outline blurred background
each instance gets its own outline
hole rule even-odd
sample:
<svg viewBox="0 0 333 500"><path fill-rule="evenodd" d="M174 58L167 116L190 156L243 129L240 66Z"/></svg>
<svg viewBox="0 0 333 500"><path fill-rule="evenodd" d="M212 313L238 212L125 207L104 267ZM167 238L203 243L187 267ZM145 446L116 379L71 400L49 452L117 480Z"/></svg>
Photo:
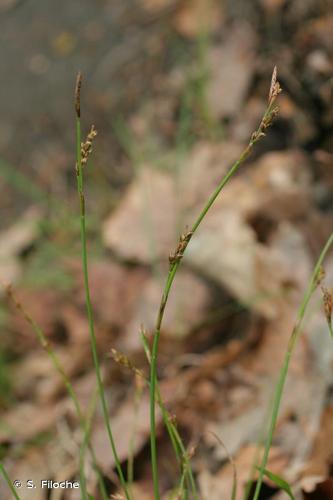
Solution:
<svg viewBox="0 0 333 500"><path fill-rule="evenodd" d="M152 499L149 445L149 397L129 370L113 359L111 349L118 349L147 374L149 370L140 339L140 324L150 339L171 253L175 249L180 234L190 227L213 189L247 144L266 107L273 68L276 64L283 92L279 97L280 114L246 163L227 186L189 246L171 294L162 331L159 370L161 392L168 409L175 414L182 437L193 453L193 469L202 499L217 500L230 498L233 471L220 439L236 461L241 499L257 447L264 435L270 398L303 294L316 259L333 226L333 6L330 0L43 0L0 0L0 209L0 269L1 291L0 318L0 454L12 479L59 480L78 478L78 457L82 438L75 414L63 384L19 308L5 294L5 284L12 283L18 301L44 331L78 393L81 405L87 409L95 386L86 316L80 257L79 207L76 194L74 88L77 71L82 71L82 126L85 135L94 123L98 133L85 174L91 287L97 334L115 436L124 470L134 457L133 498L140 500ZM329 336L319 290L312 302L292 364L268 468L290 481L298 499L333 499L333 427L332 340ZM179 470L160 417L158 433L160 480L164 498L176 498ZM113 460L97 403L93 419L92 442L110 494L117 494ZM77 499L78 492L23 488L19 491L22 500ZM265 479L261 500L285 498L277 486ZM85 469L90 493L98 499L95 474L87 456ZM332 254L327 260L324 287L333 287ZM13 498L1 478L0 498Z"/></svg>

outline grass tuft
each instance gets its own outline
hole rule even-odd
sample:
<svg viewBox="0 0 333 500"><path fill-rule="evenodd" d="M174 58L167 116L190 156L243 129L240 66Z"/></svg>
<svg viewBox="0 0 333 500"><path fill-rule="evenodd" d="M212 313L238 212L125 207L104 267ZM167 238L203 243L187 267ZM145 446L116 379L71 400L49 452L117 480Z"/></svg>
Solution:
<svg viewBox="0 0 333 500"><path fill-rule="evenodd" d="M322 250L316 264L306 291L299 309L296 323L289 340L284 360L276 387L275 392L269 429L265 445L263 457L259 469L260 470L253 499L254 500L258 500L268 460L269 452L272 444L273 436L275 430L284 387L287 377L290 360L294 350L295 346L300 335L307 307L314 292L317 288L322 274L322 265L325 258L333 243L333 233L332 233Z"/></svg>
<svg viewBox="0 0 333 500"><path fill-rule="evenodd" d="M97 459L93 447L89 441L90 431L90 424L88 424L83 412L76 393L66 373L65 372L60 360L47 338L43 330L35 321L19 301L14 292L12 286L6 286L6 293L8 297L30 326L35 333L38 340L41 346L46 352L56 371L58 372L71 399L83 433L83 441L89 449L91 455L93 467L97 474L100 489L103 500L107 500L107 496L102 476L97 463ZM86 484L83 469L83 461L80 459L80 481L81 495L83 500L87 498ZM87 420L90 422L91 418ZM93 395L93 401L95 398Z"/></svg>
<svg viewBox="0 0 333 500"><path fill-rule="evenodd" d="M189 243L215 201L226 185L248 158L257 142L263 138L278 112L276 101L281 89L277 77L276 66L273 71L267 106L260 123L240 156L232 165L209 198L190 229L181 234L176 249L169 255L169 270L163 290L158 311L151 346L143 329L140 333L143 346L150 368L149 379L145 377L142 371L136 368L129 358L112 348L112 358L120 365L131 371L135 377L136 383L134 406L134 417L137 416L144 385L148 386L150 398L150 445L154 500L160 500L156 429L156 405L159 408L179 466L179 481L174 490L177 499L199 498L195 481L190 462L196 448L186 449L177 428L175 417L166 408L162 399L157 378L158 349L164 315L172 285ZM10 286L6 290L9 297L33 329L41 345L45 350L62 379L74 406L83 434L79 458L81 496L82 500L89 500L93 497L87 492L84 471L85 451L89 450L93 466L98 478L101 496L104 500L108 498L102 475L97 464L97 459L90 441L93 417L98 394L100 399L104 421L122 491L112 497L132 500L131 488L133 483L134 457L136 426L134 422L129 447L127 478L124 476L111 427L109 412L98 354L89 283L87 240L87 220L85 207L84 176L97 132L93 125L90 130L85 141L81 141L81 97L82 75L78 72L75 91L76 135L76 176L80 210L80 237L86 306L92 355L97 383L97 391L93 394L86 416L82 411L78 398L63 368L59 359L42 330L19 302ZM324 276L322 264L333 243L333 232L322 249L317 261L297 315L296 323L290 336L284 360L276 386L272 406L270 410L269 426L260 465L255 464L253 468L258 470L259 474L254 493L253 500L259 499L264 476L269 477L293 499L291 488L285 480L267 470L268 459L289 367L290 360L301 332L307 308L313 293L320 287L322 292L324 311L330 333L333 339L332 315L333 305L333 294L322 285ZM0 471L16 500L20 498L2 462L0 462ZM227 451L229 460L233 468L234 478L231 500L235 500L237 488L237 475L234 462ZM223 442L215 436L224 448ZM248 498L249 488L244 498Z"/></svg>
<svg viewBox="0 0 333 500"><path fill-rule="evenodd" d="M93 313L90 295L88 267L87 242L85 206L84 183L83 166L85 165L92 150L92 142L98 132L92 127L85 142L81 142L81 97L82 75L79 71L77 76L75 93L76 131L76 173L77 185L80 207L80 227L81 239L82 261L87 314L89 326L90 341L97 383L102 409L104 420L116 467L119 479L126 498L126 500L130 500L130 496L116 448L110 422L110 418L105 395L97 349L97 344L94 325Z"/></svg>
<svg viewBox="0 0 333 500"><path fill-rule="evenodd" d="M174 253L171 254L169 259L170 263L169 271L163 291L157 316L151 353L150 388L150 431L152 471L155 500L159 500L159 486L157 462L156 427L155 413L156 399L157 371L157 361L159 341L162 323L165 309L170 291L176 274L189 242L219 195L225 186L251 153L253 148L258 141L264 137L267 130L278 112L278 108L275 104L277 97L282 90L277 79L277 70L275 66L273 73L269 94L267 107L258 128L252 135L248 144L237 161L233 164L228 172L223 178L209 199L190 230L181 235L178 245Z"/></svg>

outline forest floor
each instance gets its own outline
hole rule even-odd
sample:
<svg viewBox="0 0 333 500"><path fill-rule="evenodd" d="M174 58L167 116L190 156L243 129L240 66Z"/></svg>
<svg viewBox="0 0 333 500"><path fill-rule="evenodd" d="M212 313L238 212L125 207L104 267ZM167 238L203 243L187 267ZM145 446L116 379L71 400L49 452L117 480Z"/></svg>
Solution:
<svg viewBox="0 0 333 500"><path fill-rule="evenodd" d="M91 160L85 169L90 282L99 351L115 439L124 470L134 461L132 492L134 500L152 500L149 436L149 392L132 372L115 360L113 349L123 354L147 376L150 371L139 336L142 324L150 341L171 253L186 227L190 227L220 179L246 146L265 109L273 67L277 65L283 93L279 97L280 112L274 124L236 176L232 178L190 244L171 293L162 330L158 372L162 397L192 455L192 466L201 497L206 500L230 499L233 480L232 456L237 468L238 496L241 500L257 450L265 437L272 394L303 295L320 251L333 228L333 6L324 0L256 0L252 2L203 0L104 0L95 5L87 0L60 1L0 0L0 58L7 71L2 74L0 136L0 226L1 334L0 357L0 455L12 479L61 481L77 478L81 432L67 391L29 324L6 294L3 284L10 283L21 305L42 328L75 388L83 408L89 408L96 384L90 348L80 256L79 206L75 188L75 123L73 90L77 69L83 71L82 120L85 132L93 122L98 131ZM298 500L333 499L333 343L328 330L319 287L311 302L291 364L267 469L287 479ZM98 403L93 418L91 439L110 494L116 494L115 465ZM180 474L162 419L158 416L159 476L164 499L171 498ZM76 500L80 492L21 488L21 500ZM260 500L286 498L286 493L266 478ZM87 457L86 470L88 487L98 500L96 476ZM324 287L333 287L333 253L326 260ZM4 481L0 482L0 499L11 498Z"/></svg>

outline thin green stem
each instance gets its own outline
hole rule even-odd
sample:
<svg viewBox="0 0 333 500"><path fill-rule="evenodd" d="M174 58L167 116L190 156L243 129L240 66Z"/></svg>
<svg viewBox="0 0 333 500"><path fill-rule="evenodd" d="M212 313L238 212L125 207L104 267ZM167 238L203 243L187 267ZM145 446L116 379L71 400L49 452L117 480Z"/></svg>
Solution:
<svg viewBox="0 0 333 500"><path fill-rule="evenodd" d="M137 383L135 387L134 402L134 406L133 425L130 438L129 444L129 448L127 466L127 480L130 488L132 488L133 483L134 479L134 466L135 444L135 440L138 428L138 419L140 404L142 398L143 392L143 387Z"/></svg>
<svg viewBox="0 0 333 500"><path fill-rule="evenodd" d="M186 472L186 468L184 467L182 472L178 489L177 495L177 499L179 499L183 500L185 496L186 494L187 496L187 492L185 489Z"/></svg>
<svg viewBox="0 0 333 500"><path fill-rule="evenodd" d="M154 496L155 500L159 500L159 490L158 477L157 458L156 435L155 402L155 398L157 374L157 358L160 330L164 311L167 301L169 292L179 264L177 261L172 267L169 272L159 311L155 333L153 341L153 345L151 353L150 389L150 430L151 452L152 472L153 478Z"/></svg>
<svg viewBox="0 0 333 500"><path fill-rule="evenodd" d="M284 387L287 376L290 360L297 341L300 335L303 322L306 310L312 295L316 289L318 276L323 262L329 250L333 243L333 233L332 233L322 250L316 264L298 312L296 324L291 334L288 344L283 364L276 387L269 430L265 445L264 454L261 462L259 475L254 495L253 500L258 500L268 459L270 449L272 444L273 436L276 426L280 406Z"/></svg>
<svg viewBox="0 0 333 500"><path fill-rule="evenodd" d="M333 340L333 328L331 323L329 322L327 322L330 334Z"/></svg>
<svg viewBox="0 0 333 500"><path fill-rule="evenodd" d="M277 108L275 108L275 100L280 91L280 87L276 79L276 68L274 69L267 108L264 114L257 130L253 133L249 142L237 161L233 164L210 197L191 228L191 231L181 237L178 246L174 255L170 256L170 268L164 288L157 317L151 355L150 386L150 431L152 472L155 500L159 500L159 486L157 461L156 428L155 409L156 403L155 399L156 393L157 361L159 341L161 329L164 313L171 287L181 261L189 242L222 190L250 154L255 144L262 138L277 112Z"/></svg>
<svg viewBox="0 0 333 500"><path fill-rule="evenodd" d="M175 425L172 421L171 417L163 402L158 383L156 383L156 398L161 411L164 424L167 430L176 456L182 470L182 476L184 472L188 479L192 490L194 500L198 500L198 496L190 460L189 458L182 440ZM151 355L149 343L143 331L141 331L141 339L147 359L149 364L151 364ZM147 384L150 388L150 380L144 379Z"/></svg>
<svg viewBox="0 0 333 500"><path fill-rule="evenodd" d="M256 443L255 453L254 454L249 473L249 476L246 482L242 500L248 500L252 487L256 475L258 470L258 464L261 459L262 453L262 448L265 443L265 438L267 434L270 422L270 416L272 411L274 400L274 394L269 397L269 403L267 407Z"/></svg>
<svg viewBox="0 0 333 500"><path fill-rule="evenodd" d="M13 485L13 483L10 478L2 462L0 462L0 471L2 474L11 492L16 500L20 500L20 497L15 489Z"/></svg>
<svg viewBox="0 0 333 500"><path fill-rule="evenodd" d="M157 401L162 413L164 423L167 429L169 435L177 458L182 468L181 483L179 484L183 484L183 481L188 478L190 483L193 495L194 500L198 500L198 497L195 482L189 457L178 431L176 427L171 420L170 415L165 406L161 397L159 388L157 383L156 391L157 389ZM182 481L183 476L184 480Z"/></svg>
<svg viewBox="0 0 333 500"><path fill-rule="evenodd" d="M97 349L97 344L95 332L93 314L90 293L88 267L87 244L85 210L84 185L83 178L83 168L81 154L81 132L80 109L80 97L81 75L78 76L75 99L76 115L76 169L77 185L80 207L80 225L81 241L82 261L84 280L84 284L87 314L89 326L90 341L99 394L101 403L104 420L107 432L120 482L127 500L131 500L122 470L120 460L117 451L111 428L109 414L104 389Z"/></svg>
<svg viewBox="0 0 333 500"><path fill-rule="evenodd" d="M82 443L80 448L80 452L79 463L81 476L85 477L84 476L84 464L85 454L87 446L92 454L93 462L93 467L97 475L100 490L103 500L108 500L108 496L102 475L97 463L96 457L93 449L90 442L90 438L91 434L93 418L96 406L98 391L95 389L92 395L89 405L88 410L85 421L85 428Z"/></svg>
<svg viewBox="0 0 333 500"><path fill-rule="evenodd" d="M72 401L84 436L87 434L87 423L82 411L77 395L65 371L59 358L53 349L46 336L43 330L27 311L17 298L11 286L7 286L6 291L7 295L24 318L28 322L35 333L38 340L41 346L46 352L50 359L55 369L58 373L63 381L65 387ZM107 500L107 496L101 474L97 463L97 459L93 447L89 441L87 444L91 455L93 466L97 473L101 492L103 500ZM85 486L85 481L80 469L80 485L83 499L88 498Z"/></svg>

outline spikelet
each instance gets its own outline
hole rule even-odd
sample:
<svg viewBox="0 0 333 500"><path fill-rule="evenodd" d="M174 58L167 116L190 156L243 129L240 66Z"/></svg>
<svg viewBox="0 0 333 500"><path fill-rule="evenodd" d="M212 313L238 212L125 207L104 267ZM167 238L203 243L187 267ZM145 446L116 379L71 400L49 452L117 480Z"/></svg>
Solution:
<svg viewBox="0 0 333 500"><path fill-rule="evenodd" d="M332 325L332 321L333 301L333 296L331 292L326 288L322 285L323 300L324 310L327 321L329 325Z"/></svg>
<svg viewBox="0 0 333 500"><path fill-rule="evenodd" d="M92 125L90 131L87 136L86 141L81 143L81 162L83 167L86 163L87 163L89 155L91 154L92 150L92 145L93 141L97 135L97 131L94 126L95 125Z"/></svg>
<svg viewBox="0 0 333 500"><path fill-rule="evenodd" d="M275 106L275 102L278 96L282 91L279 81L277 79L277 68L275 65L272 75L271 84L269 93L268 98L268 107L266 112L261 121L259 128L252 134L251 139L250 145L251 147L262 138L266 135L266 131L271 125L274 119L277 115L279 111L278 106Z"/></svg>
<svg viewBox="0 0 333 500"><path fill-rule="evenodd" d="M143 378L144 378L144 375L142 371L136 367L134 365L128 357L124 354L120 352L115 349L111 349L111 355L115 362L120 365L126 368L136 375L136 377Z"/></svg>
<svg viewBox="0 0 333 500"><path fill-rule="evenodd" d="M81 102L80 104L81 99L81 95L82 77L82 73L80 72L78 72L76 80L75 91L75 109L77 117L78 118L80 118L81 112Z"/></svg>

